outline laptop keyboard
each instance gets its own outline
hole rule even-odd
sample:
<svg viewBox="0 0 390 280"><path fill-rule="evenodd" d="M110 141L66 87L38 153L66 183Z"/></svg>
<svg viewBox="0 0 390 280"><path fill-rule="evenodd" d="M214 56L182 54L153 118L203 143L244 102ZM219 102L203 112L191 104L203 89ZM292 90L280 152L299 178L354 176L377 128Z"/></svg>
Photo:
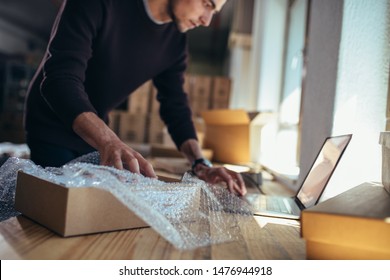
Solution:
<svg viewBox="0 0 390 280"><path fill-rule="evenodd" d="M283 198L274 197L270 196L261 196L260 206L261 205L265 205L263 206L266 210L270 211L286 213L292 213L292 210L287 201Z"/></svg>

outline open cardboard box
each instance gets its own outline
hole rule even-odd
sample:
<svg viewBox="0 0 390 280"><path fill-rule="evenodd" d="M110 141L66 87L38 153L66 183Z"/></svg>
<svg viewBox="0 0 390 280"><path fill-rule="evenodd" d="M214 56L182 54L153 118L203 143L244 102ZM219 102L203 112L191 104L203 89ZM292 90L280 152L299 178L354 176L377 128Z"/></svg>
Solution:
<svg viewBox="0 0 390 280"><path fill-rule="evenodd" d="M258 112L249 113L244 110L239 110L220 109L218 110L210 110L202 112L202 117L205 122L206 128L204 140L204 148L213 150L213 161L226 163L245 164L252 160L251 154L256 153L260 146L260 131L263 126L275 118L275 114L266 112L262 113Z"/></svg>
<svg viewBox="0 0 390 280"><path fill-rule="evenodd" d="M84 187L70 188L53 183L19 171L17 176L17 180L15 200L15 209L31 219L64 237L110 231L147 227L149 226L109 192L101 189L90 187ZM168 177L163 181L170 181Z"/></svg>

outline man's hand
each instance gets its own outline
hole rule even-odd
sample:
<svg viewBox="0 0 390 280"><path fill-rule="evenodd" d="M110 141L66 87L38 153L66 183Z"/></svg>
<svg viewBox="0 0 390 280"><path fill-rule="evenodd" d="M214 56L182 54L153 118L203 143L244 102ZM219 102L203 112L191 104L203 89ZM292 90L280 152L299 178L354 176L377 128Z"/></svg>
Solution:
<svg viewBox="0 0 390 280"><path fill-rule="evenodd" d="M141 154L134 150L124 143L118 139L111 141L109 144L102 146L100 150L99 148L101 165L112 166L118 169L126 169L134 173L141 174L148 177L157 178L157 177L152 166Z"/></svg>
<svg viewBox="0 0 390 280"><path fill-rule="evenodd" d="M214 184L221 183L225 183L227 187L230 192L242 196L246 195L247 190L243 179L240 174L222 167L210 167L200 164L198 164L195 168L194 172L197 177L209 183Z"/></svg>
<svg viewBox="0 0 390 280"><path fill-rule="evenodd" d="M208 167L201 164L197 164L194 171L197 177L207 182L212 184L221 183L225 183L227 186L229 191L238 195L245 195L247 191L245 185L243 178L240 174L222 167ZM203 157L198 141L194 139L190 139L181 144L180 150L187 158L191 163L198 159Z"/></svg>
<svg viewBox="0 0 390 280"><path fill-rule="evenodd" d="M152 166L152 165L137 152L121 141L113 131L95 114L91 112L86 112L79 115L74 121L73 126L74 131L90 145L98 150L100 154L101 165L112 166L118 169L126 169L134 173L142 174L148 177L157 178Z"/></svg>

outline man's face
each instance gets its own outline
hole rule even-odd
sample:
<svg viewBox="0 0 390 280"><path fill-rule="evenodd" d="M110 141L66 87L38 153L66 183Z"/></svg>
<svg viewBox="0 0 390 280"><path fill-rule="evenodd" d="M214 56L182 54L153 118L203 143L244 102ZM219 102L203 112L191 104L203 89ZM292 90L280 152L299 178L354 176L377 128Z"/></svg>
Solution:
<svg viewBox="0 0 390 280"><path fill-rule="evenodd" d="M220 11L227 0L170 0L169 5L171 15L178 28L181 32L185 32L201 25L204 26L208 26L210 23L214 14Z"/></svg>

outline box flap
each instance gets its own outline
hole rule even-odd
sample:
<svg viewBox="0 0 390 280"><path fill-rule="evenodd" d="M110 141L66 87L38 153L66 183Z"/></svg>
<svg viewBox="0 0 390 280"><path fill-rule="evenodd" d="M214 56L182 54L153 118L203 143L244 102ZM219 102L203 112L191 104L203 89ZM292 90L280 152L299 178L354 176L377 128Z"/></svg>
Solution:
<svg viewBox="0 0 390 280"><path fill-rule="evenodd" d="M313 207L304 210L303 212L325 213L326 214L349 216L353 216L361 218L366 218L384 220L388 220L390 217L390 197L382 185L378 183L367 182L348 190Z"/></svg>
<svg viewBox="0 0 390 280"><path fill-rule="evenodd" d="M275 120L276 120L276 114L271 112L266 112L257 114L256 115L252 120L251 118L251 126L263 126Z"/></svg>
<svg viewBox="0 0 390 280"><path fill-rule="evenodd" d="M249 116L245 110L238 109L236 110L220 109L222 110L212 110L204 111L202 112L202 116L207 126L208 125L230 125L249 124L250 122Z"/></svg>
<svg viewBox="0 0 390 280"><path fill-rule="evenodd" d="M251 112L247 112L248 116L250 120L251 123L257 116L261 114L262 113L258 111L255 111Z"/></svg>

